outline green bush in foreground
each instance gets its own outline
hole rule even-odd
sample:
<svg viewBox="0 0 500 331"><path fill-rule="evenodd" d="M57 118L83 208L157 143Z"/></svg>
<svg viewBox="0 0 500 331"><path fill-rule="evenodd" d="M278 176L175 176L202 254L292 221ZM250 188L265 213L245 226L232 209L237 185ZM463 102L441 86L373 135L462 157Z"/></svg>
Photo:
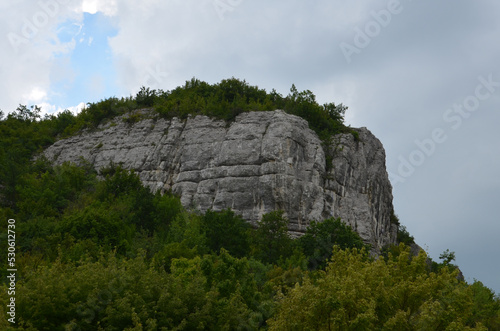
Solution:
<svg viewBox="0 0 500 331"><path fill-rule="evenodd" d="M458 270L445 268L438 273L428 272L427 255L422 252L416 257L411 257L408 247L401 245L399 255L394 258L390 257L387 261L381 258L375 260L368 258L365 250L352 249L342 250L336 247L325 271L307 279L279 299L279 307L276 314L268 322L271 330L486 330L490 327L498 327L498 309L495 321L482 318L473 310L478 306L477 286L488 295L488 291L477 284L471 286L457 279Z"/></svg>

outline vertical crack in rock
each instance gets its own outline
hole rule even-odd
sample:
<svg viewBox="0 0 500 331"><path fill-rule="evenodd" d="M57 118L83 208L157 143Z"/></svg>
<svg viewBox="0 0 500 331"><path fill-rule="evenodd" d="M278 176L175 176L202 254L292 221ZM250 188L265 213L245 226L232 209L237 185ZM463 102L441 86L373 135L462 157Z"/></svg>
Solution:
<svg viewBox="0 0 500 331"><path fill-rule="evenodd" d="M270 112L252 112L242 113L228 126L224 121L198 116L182 121L176 118L171 120L157 119L143 110L146 118L131 125L126 123L119 117L93 131L56 142L43 153L57 165L67 161L78 163L83 157L97 169L107 166L111 162L136 171L143 183L153 191L165 192L170 190L180 195L182 204L188 208L194 207L202 211L231 208L254 225L264 214L280 208L290 220L289 231L295 235L301 235L312 220L322 220L329 217L339 217L357 231L363 239L377 250L396 240L396 228L389 223L392 207L392 190L385 167L385 152L379 140L365 128L356 129L361 140L357 142L351 134L340 134L335 137L332 148L332 165L325 168L326 158L322 143L304 119L277 110Z"/></svg>

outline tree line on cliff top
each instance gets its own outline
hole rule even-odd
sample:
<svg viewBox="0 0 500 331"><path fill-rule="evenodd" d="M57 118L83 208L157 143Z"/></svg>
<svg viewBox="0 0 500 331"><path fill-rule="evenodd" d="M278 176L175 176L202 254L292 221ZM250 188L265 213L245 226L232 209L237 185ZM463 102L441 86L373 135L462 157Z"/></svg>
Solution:
<svg viewBox="0 0 500 331"><path fill-rule="evenodd" d="M280 109L303 118L307 120L311 128L322 138L341 132L353 132L344 125L344 117L347 107L341 104L327 103L321 105L317 102L316 97L310 90L300 91L293 84L288 95L284 96L273 89L271 92L249 85L246 81L233 78L225 79L218 83L212 84L193 78L182 85L170 91L158 90L142 87L138 93L134 96L120 98L112 97L93 103L88 103L84 109L75 117L71 112L66 111L54 118L50 116L46 118L55 120L59 129L65 129L60 132L65 137L86 128L94 128L103 122L117 116L126 114L134 110L147 108L152 110L160 116L167 118L177 117L183 119L190 115L203 115L232 122L239 113L251 111L269 111ZM21 105L15 112L10 113L7 117L25 120L34 120L40 118L40 109L36 107L29 108ZM129 121L140 118L132 116Z"/></svg>
<svg viewBox="0 0 500 331"><path fill-rule="evenodd" d="M385 249L381 257L373 257L357 233L338 219L311 223L304 236L292 240L287 231L288 221L281 211L265 214L256 229L230 210L198 212L184 208L177 197L171 194L155 194L143 186L136 174L113 164L98 173L87 165L76 166L69 164L54 166L42 158L34 161L33 156L57 139L74 131L95 107L91 105L82 115L74 116L67 112L40 119L38 108L20 106L17 111L0 120L0 251L7 252L7 219L16 219L16 265L18 270L16 288L16 324L8 323L6 311L8 300L7 258L1 259L0 306L0 330L189 330L200 329L343 330L495 330L500 328L500 299L479 281L468 284L458 274L451 253L443 255L443 263L432 263L423 251L417 256L411 255L408 247L402 243ZM157 90L151 101L140 101L138 107L161 105ZM188 93L190 84L209 89L203 82L191 81L179 93ZM93 116L104 121L108 118L97 112ZM145 89L141 93L147 98L152 92ZM183 116L181 103L178 107L178 116ZM232 100L240 98L237 92Z"/></svg>

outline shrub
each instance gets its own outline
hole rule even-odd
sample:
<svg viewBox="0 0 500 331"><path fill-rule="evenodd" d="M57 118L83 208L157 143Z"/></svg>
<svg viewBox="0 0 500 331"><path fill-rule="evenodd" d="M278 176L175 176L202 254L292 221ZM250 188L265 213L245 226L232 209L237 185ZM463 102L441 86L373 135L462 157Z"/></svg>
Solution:
<svg viewBox="0 0 500 331"><path fill-rule="evenodd" d="M338 218L331 218L321 222L311 222L304 235L299 238L299 244L309 261L309 268L313 269L324 268L328 260L332 254L332 249L335 244L342 249L355 248L360 249L366 246L365 245L357 233L349 226L345 224Z"/></svg>
<svg viewBox="0 0 500 331"><path fill-rule="evenodd" d="M399 243L403 243L409 246L410 245L414 243L414 237L410 235L405 226L402 225L398 227L397 238L397 242Z"/></svg>
<svg viewBox="0 0 500 331"><path fill-rule="evenodd" d="M212 252L217 253L223 248L227 250L232 255L238 257L246 256L250 252L249 239L249 225L246 221L229 209L219 212L208 210L201 219L201 230L205 233L208 247Z"/></svg>
<svg viewBox="0 0 500 331"><path fill-rule="evenodd" d="M292 240L288 233L288 228L289 220L283 216L283 211L274 211L263 215L258 224L258 228L254 232L254 253L257 258L266 263L275 264L281 259L287 259L293 252Z"/></svg>
<svg viewBox="0 0 500 331"><path fill-rule="evenodd" d="M475 298L469 285L457 280L457 270L443 269L439 274L428 272L427 257L423 251L416 257L410 259L410 249L402 244L397 258L370 260L365 250L352 249L342 250L336 247L325 271L308 278L301 285L297 285L283 298L276 314L269 322L270 330L389 330L487 330L474 318L473 310ZM491 311L488 316L495 316ZM493 301L486 298L487 303Z"/></svg>

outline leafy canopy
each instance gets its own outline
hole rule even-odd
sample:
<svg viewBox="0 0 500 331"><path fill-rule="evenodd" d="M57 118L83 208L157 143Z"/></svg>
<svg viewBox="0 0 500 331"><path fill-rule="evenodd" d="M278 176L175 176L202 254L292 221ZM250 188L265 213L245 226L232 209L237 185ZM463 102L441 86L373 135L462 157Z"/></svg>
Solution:
<svg viewBox="0 0 500 331"><path fill-rule="evenodd" d="M481 287L483 298L490 297L489 292L478 284L471 287L457 279L458 270L445 268L438 273L429 272L426 254L422 252L416 257L411 257L409 248L400 244L398 257L391 256L387 261L383 259L370 259L365 249L352 249L342 250L336 245L325 272L321 272L313 277L307 277L302 284L296 286L281 298L278 311L269 321L270 330L488 330L484 323L498 327L498 323L478 316L474 310L478 303L478 292L474 293L474 287ZM483 312L491 317L495 315L484 306Z"/></svg>

